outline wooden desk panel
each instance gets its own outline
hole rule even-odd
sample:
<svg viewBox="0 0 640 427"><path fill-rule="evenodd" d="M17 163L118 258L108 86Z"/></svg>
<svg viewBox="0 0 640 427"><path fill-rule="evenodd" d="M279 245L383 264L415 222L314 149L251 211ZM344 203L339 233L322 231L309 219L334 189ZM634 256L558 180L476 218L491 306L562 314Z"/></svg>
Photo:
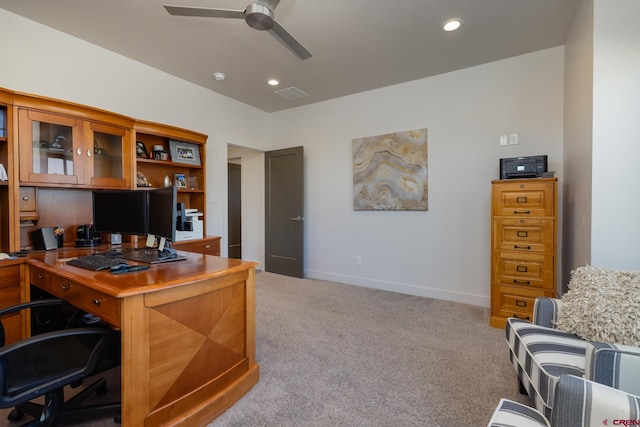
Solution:
<svg viewBox="0 0 640 427"><path fill-rule="evenodd" d="M255 361L255 263L180 251L188 260L154 265L148 270L129 274L113 275L107 272L94 272L67 265L65 260L86 253L84 249L65 249L32 256L29 260L34 273L31 282L83 309L101 317L122 331L122 426L144 426L173 425L189 426L206 424L221 414L259 381L259 368ZM100 295L98 304L95 295Z"/></svg>

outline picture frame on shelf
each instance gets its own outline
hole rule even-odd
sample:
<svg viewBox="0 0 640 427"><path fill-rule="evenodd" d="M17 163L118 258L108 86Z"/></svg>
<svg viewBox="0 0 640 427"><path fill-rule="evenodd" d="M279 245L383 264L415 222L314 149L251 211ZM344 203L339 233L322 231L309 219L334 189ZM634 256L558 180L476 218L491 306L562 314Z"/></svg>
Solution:
<svg viewBox="0 0 640 427"><path fill-rule="evenodd" d="M139 158L143 158L147 159L148 158L148 154L145 146L143 142L137 141L136 144L136 157Z"/></svg>
<svg viewBox="0 0 640 427"><path fill-rule="evenodd" d="M187 188L187 182L184 174L175 174L174 177L174 182L176 187L181 188Z"/></svg>
<svg viewBox="0 0 640 427"><path fill-rule="evenodd" d="M169 143L170 147L171 159L174 163L179 163L192 165L197 166L201 166L201 162L198 145L196 144L173 140L170 140Z"/></svg>

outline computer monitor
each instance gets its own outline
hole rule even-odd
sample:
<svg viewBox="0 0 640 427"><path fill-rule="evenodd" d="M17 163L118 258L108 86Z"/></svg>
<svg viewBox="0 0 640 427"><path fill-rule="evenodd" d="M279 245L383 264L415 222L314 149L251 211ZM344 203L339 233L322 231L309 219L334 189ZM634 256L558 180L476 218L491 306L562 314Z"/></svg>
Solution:
<svg viewBox="0 0 640 427"><path fill-rule="evenodd" d="M161 239L159 246L162 249L165 240L175 242L176 234L177 202L177 187L172 186L148 190L148 226L147 233Z"/></svg>
<svg viewBox="0 0 640 427"><path fill-rule="evenodd" d="M93 223L95 231L99 233L125 234L132 235L142 235L147 234L148 221L147 212L147 195L146 191L127 190L97 190L92 192L93 218Z"/></svg>

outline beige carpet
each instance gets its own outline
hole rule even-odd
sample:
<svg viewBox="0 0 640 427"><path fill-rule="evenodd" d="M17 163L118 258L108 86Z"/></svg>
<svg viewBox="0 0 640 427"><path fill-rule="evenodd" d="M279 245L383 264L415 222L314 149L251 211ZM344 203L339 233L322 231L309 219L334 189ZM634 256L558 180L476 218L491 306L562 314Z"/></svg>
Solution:
<svg viewBox="0 0 640 427"><path fill-rule="evenodd" d="M467 426L485 426L500 398L505 397L525 403L529 400L518 393L516 375L509 361L504 332L488 326L489 311L484 308L310 279L297 279L261 272L257 277L257 361L261 367L261 380L247 395L209 426L429 426L438 427Z"/></svg>
<svg viewBox="0 0 640 427"><path fill-rule="evenodd" d="M296 279L269 273L258 273L257 278L257 360L261 369L260 382L236 404L212 423L209 427L308 426L421 426L430 427L485 426L500 398L505 397L525 403L529 400L518 393L515 372L510 364L503 331L488 326L488 309L472 306L311 279ZM89 427L114 425L111 419L81 423ZM16 426L6 421L6 411L0 411L0 425Z"/></svg>

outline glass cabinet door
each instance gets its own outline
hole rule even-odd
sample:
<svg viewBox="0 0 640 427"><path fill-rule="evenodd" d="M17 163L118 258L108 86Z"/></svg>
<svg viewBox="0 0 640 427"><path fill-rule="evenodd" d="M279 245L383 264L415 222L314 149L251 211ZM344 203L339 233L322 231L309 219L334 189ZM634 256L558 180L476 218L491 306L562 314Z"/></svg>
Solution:
<svg viewBox="0 0 640 427"><path fill-rule="evenodd" d="M130 131L126 129L92 122L85 122L85 155L86 159L85 182L93 186L116 187L129 187L130 179L126 171L131 170L130 135Z"/></svg>
<svg viewBox="0 0 640 427"><path fill-rule="evenodd" d="M68 117L28 110L20 110L18 118L19 122L20 178L22 182L60 183L69 184L82 184L84 179L82 148L82 136L77 119Z"/></svg>

